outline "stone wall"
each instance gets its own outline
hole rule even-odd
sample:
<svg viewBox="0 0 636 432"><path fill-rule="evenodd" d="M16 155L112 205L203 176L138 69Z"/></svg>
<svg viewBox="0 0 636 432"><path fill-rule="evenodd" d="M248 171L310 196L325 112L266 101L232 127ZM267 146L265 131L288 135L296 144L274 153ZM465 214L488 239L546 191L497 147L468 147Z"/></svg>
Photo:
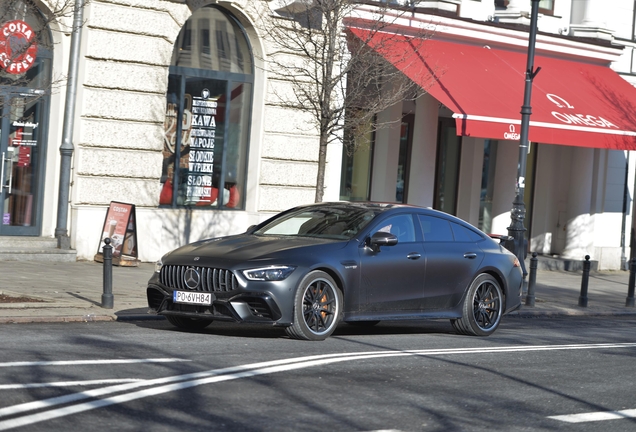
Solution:
<svg viewBox="0 0 636 432"><path fill-rule="evenodd" d="M155 260L170 249L201 238L231 234L245 230L248 225L259 222L275 212L314 200L319 139L309 115L281 107L271 92L265 66L256 69L248 172L247 205L245 211L216 211L158 208L162 162L163 135L168 71L174 44L181 28L192 12L186 3L164 0L92 0L86 8L82 42L75 124L73 178L71 190L71 229L72 243L80 259L91 259L97 248L107 206L111 200L136 204L140 259L147 261ZM249 0L229 5L248 33L254 51L256 64L266 62L272 48L258 37L260 30L252 24L269 16L267 2ZM279 81L271 85L285 87L286 83ZM189 2L193 8L201 5Z"/></svg>

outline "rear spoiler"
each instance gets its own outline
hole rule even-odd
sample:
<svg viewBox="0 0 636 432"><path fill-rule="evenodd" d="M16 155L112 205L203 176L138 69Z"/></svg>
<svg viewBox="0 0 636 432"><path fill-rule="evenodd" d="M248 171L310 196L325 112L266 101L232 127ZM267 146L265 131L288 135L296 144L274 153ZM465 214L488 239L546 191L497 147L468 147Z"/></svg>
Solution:
<svg viewBox="0 0 636 432"><path fill-rule="evenodd" d="M494 239L499 240L499 244L502 245L506 242L514 240L515 239L511 236L499 234L488 234L488 236Z"/></svg>

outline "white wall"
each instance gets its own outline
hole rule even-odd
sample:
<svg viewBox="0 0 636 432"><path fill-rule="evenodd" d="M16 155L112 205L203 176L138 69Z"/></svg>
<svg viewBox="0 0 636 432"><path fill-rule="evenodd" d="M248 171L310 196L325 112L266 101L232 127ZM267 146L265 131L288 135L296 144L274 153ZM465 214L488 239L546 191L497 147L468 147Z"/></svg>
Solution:
<svg viewBox="0 0 636 432"><path fill-rule="evenodd" d="M227 5L245 27L255 53L255 79L245 211L191 211L187 209L158 209L168 68L176 36L191 13L187 5L168 1L104 1L94 0L86 10L76 110L75 152L71 196L71 241L80 259L92 259L96 251L107 206L111 200L136 204L140 260L153 261L169 250L186 243L204 238L237 233L281 210L297 205L314 201L318 151L318 139L314 124L309 115L280 107L267 83L283 88L285 84L269 81L263 63L272 47L263 44L253 23L268 15L258 8L268 7L266 2L244 1ZM332 144L327 158L326 199L332 199L338 195L341 147ZM60 170L50 166L47 177Z"/></svg>
<svg viewBox="0 0 636 432"><path fill-rule="evenodd" d="M62 142L62 128L65 105L66 85L66 79L70 55L70 37L62 31L68 30L68 26L73 24L71 20L62 18L49 23L53 40L52 78L61 78L60 87L51 93L51 100L49 114L49 128L47 137L46 162L43 195L42 236L47 237L53 237L57 224L57 209L59 186L59 173L60 155L59 148Z"/></svg>

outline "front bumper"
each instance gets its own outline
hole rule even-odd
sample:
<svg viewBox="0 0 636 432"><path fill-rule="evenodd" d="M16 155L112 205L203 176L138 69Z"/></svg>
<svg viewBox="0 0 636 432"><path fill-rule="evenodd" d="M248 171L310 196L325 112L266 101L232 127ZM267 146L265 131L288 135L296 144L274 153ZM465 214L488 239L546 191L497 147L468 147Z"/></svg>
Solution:
<svg viewBox="0 0 636 432"><path fill-rule="evenodd" d="M177 303L173 302L173 293L175 289L184 290L184 288L175 288L162 284L156 272L147 285L147 298L149 307L152 312L162 315L171 315L201 319L254 323L269 323L275 325L289 325L292 318L284 315L283 310L288 309L281 307L280 303L289 301L287 294L282 296L276 290L276 286L267 288L275 288L271 291L257 291L246 288L237 288L226 291L206 290L212 294L212 304L208 306ZM283 292L290 292L286 288Z"/></svg>

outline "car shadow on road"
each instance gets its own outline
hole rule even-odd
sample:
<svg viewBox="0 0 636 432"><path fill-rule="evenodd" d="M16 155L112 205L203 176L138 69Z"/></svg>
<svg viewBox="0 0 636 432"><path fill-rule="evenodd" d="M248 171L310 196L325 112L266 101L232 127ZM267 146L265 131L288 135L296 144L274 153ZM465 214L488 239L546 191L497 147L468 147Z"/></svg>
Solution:
<svg viewBox="0 0 636 432"><path fill-rule="evenodd" d="M118 311L118 321L131 324L141 328L165 331L195 333L203 335L260 339L266 339L289 338L285 332L284 328L258 324L226 322L214 322L204 329L198 330L182 330L175 327L161 316L149 315L147 319L141 313L133 314L129 312L137 310ZM421 320L419 321L382 322L374 326L364 327L343 323L339 324L332 337L394 335L423 334L456 334L448 320ZM130 318L125 317L127 312Z"/></svg>

